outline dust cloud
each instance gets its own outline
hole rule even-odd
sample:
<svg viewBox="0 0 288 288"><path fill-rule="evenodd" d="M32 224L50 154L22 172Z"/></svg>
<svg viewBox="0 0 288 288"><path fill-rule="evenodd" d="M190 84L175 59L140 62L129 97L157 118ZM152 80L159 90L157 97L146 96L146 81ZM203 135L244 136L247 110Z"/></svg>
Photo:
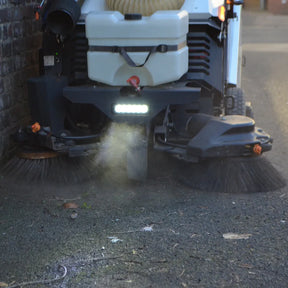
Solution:
<svg viewBox="0 0 288 288"><path fill-rule="evenodd" d="M126 170L127 154L129 151L133 150L142 137L143 133L143 127L137 126L133 126L123 123L112 123L105 134L101 140L100 147L95 159L96 166L103 168L105 176L111 179L116 179L118 180L127 178Z"/></svg>

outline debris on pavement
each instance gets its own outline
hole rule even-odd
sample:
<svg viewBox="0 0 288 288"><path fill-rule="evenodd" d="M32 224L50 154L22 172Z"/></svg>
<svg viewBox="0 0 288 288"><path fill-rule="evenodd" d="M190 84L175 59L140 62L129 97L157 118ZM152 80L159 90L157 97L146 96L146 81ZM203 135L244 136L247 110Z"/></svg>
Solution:
<svg viewBox="0 0 288 288"><path fill-rule="evenodd" d="M75 211L73 211L70 216L70 218L74 220L78 217L78 213Z"/></svg>
<svg viewBox="0 0 288 288"><path fill-rule="evenodd" d="M229 240L245 240L249 239L252 235L253 234L245 234L229 233L225 233L224 235L223 233L223 238Z"/></svg>
<svg viewBox="0 0 288 288"><path fill-rule="evenodd" d="M67 202L63 204L63 208L66 209L77 209L79 207L78 204L77 204L73 202Z"/></svg>
<svg viewBox="0 0 288 288"><path fill-rule="evenodd" d="M239 264L239 267L244 268L251 269L254 267L252 265L245 263L241 264Z"/></svg>
<svg viewBox="0 0 288 288"><path fill-rule="evenodd" d="M153 225L149 225L151 226L147 226L143 228L142 227L142 231L147 232L152 232L153 230Z"/></svg>
<svg viewBox="0 0 288 288"><path fill-rule="evenodd" d="M111 240L111 243L115 243L122 242L124 241L115 236L111 236L113 237L109 237L107 238Z"/></svg>
<svg viewBox="0 0 288 288"><path fill-rule="evenodd" d="M81 207L81 208L86 209L90 209L93 207L91 205L86 203L87 202L84 202Z"/></svg>
<svg viewBox="0 0 288 288"><path fill-rule="evenodd" d="M58 270L58 271L62 273L62 275L60 276L56 276L55 278L51 279L39 280L26 282L15 284L8 286L0 286L0 287L17 288L21 288L21 287L34 285L41 284L49 284L53 282L61 280L65 278L67 274L67 268L63 265L59 265ZM0 282L1 283L4 285L6 283Z"/></svg>

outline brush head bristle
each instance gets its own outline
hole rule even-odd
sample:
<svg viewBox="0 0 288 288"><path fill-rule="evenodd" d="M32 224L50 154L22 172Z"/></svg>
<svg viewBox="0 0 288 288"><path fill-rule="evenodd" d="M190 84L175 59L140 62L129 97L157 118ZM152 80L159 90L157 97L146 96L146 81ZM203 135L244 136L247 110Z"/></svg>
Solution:
<svg viewBox="0 0 288 288"><path fill-rule="evenodd" d="M13 179L18 182L23 183L61 183L77 183L88 180L95 175L97 171L94 166L94 159L87 157L70 158L64 155L58 157L43 159L30 159L20 158L16 156L12 158L1 168L0 173L1 177L7 179Z"/></svg>
<svg viewBox="0 0 288 288"><path fill-rule="evenodd" d="M181 175L178 176L179 181L193 188L210 192L237 193L265 192L278 190L286 185L286 181L272 164L263 156L258 157L236 158L217 159L209 160L194 164L185 163L185 169L183 169Z"/></svg>
<svg viewBox="0 0 288 288"><path fill-rule="evenodd" d="M286 181L273 165L264 156L241 158L230 158L206 160L199 163L189 163L161 154L156 157L154 153L151 159L149 175L150 179L168 175L169 179L185 185L191 188L209 192L232 193L246 193L274 191L282 188L286 185ZM9 160L0 171L2 178L9 179L13 179L18 182L33 183L59 183L63 184L67 183L72 184L80 183L92 179L103 178L105 168L98 164L94 156L90 157L69 158L65 155L47 159L22 159L16 156ZM115 177L115 172L112 176Z"/></svg>

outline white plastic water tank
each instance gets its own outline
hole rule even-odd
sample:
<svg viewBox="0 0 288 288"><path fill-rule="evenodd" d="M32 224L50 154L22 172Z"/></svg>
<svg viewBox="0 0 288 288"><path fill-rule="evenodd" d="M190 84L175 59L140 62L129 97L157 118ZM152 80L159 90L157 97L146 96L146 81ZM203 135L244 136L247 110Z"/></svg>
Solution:
<svg viewBox="0 0 288 288"><path fill-rule="evenodd" d="M88 66L88 75L90 79L113 86L125 86L130 85L126 82L131 76L135 75L140 78L140 86L153 86L177 80L188 70L188 49L186 45L186 35L188 31L188 15L187 11L171 11L159 11L148 17L143 17L138 20L125 20L124 15L116 11L108 11L92 12L87 15L86 20L86 34L89 44L89 50L87 54ZM119 52L122 47L130 59L137 65L143 64L147 58L149 51L153 47L158 47L158 51L152 53L146 63L140 67L133 67L129 65L123 56Z"/></svg>

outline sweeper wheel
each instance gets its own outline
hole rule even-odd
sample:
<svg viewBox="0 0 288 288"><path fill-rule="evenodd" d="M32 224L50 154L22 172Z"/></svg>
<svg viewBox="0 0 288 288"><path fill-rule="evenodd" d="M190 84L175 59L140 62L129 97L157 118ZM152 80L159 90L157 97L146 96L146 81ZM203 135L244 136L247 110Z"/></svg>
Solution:
<svg viewBox="0 0 288 288"><path fill-rule="evenodd" d="M232 108L228 107L226 107L226 115L245 115L246 113L245 97L244 93L242 89L237 87L232 87L227 89L227 97L233 99L233 103Z"/></svg>
<svg viewBox="0 0 288 288"><path fill-rule="evenodd" d="M254 119L254 114L252 105L250 101L246 101L245 105L246 109L246 116L251 118Z"/></svg>
<svg viewBox="0 0 288 288"><path fill-rule="evenodd" d="M244 115L253 119L254 119L254 114L252 105L250 101L245 101L245 95L242 89L237 87L227 88L227 95L228 99L231 98L233 99L233 103L232 108L226 106L226 114L229 115Z"/></svg>

